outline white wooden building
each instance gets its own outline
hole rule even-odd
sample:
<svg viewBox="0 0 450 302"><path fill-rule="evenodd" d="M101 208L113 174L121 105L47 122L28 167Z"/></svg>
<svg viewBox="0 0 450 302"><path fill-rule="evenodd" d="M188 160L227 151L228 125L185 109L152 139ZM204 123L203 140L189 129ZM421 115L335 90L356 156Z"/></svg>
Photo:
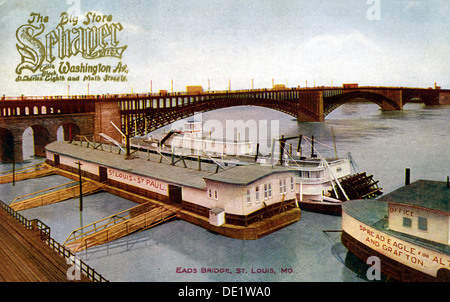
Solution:
<svg viewBox="0 0 450 302"><path fill-rule="evenodd" d="M425 180L420 180L411 184L389 194L388 204L389 214L388 220L389 222L389 229L417 237L446 245L450 245L450 208L449 204L450 198L450 189L444 187L437 182ZM436 183L433 190L428 188ZM426 185L427 191L421 188ZM447 192L439 192L443 190L447 190ZM426 196L423 192L427 192Z"/></svg>

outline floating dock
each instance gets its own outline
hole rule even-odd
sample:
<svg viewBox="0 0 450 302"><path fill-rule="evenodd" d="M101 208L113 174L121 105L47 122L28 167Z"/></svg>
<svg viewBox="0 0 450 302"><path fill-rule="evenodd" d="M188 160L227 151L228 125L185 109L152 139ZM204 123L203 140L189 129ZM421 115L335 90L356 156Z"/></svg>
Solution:
<svg viewBox="0 0 450 302"><path fill-rule="evenodd" d="M88 142L54 142L46 146L46 165L54 169L55 173L76 180L80 172L84 180L102 184L102 190L141 204L150 202L156 207L170 209L176 213L175 217L203 227L219 234L238 239L257 239L299 220L301 215L297 204L294 184L296 169L282 166L266 166L255 164L240 166L228 166L215 161L205 162L200 159L183 157L176 159L162 154L137 151L131 156L125 156L117 146L109 146L105 148L103 144ZM76 250L90 241L107 242L103 239L87 239L78 247L70 246ZM151 227L145 223L139 223L141 229ZM119 234L123 231L113 230Z"/></svg>
<svg viewBox="0 0 450 302"><path fill-rule="evenodd" d="M15 198L9 207L13 212L51 204L79 197L81 181L83 195L104 191L138 203L137 206L105 218L73 231L64 243L64 247L74 253L118 239L132 233L150 228L175 218L184 220L228 237L240 239L257 239L300 220L301 212L297 203L294 182L296 170L282 166L265 166L257 164L248 164L240 166L233 163L218 162L214 159L188 158L182 156L176 159L161 153L135 152L131 157L120 154L122 150L116 146L110 146L104 151L102 144L87 142L87 146L83 146L81 142L55 142L46 146L46 163L23 169L22 173L4 174L4 181L29 179L54 174L66 177L74 181Z"/></svg>

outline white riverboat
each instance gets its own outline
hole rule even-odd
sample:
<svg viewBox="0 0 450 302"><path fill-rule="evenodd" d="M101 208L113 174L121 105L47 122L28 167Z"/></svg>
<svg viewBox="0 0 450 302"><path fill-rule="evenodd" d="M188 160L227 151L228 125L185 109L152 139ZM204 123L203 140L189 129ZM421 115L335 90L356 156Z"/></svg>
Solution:
<svg viewBox="0 0 450 302"><path fill-rule="evenodd" d="M301 156L299 151L294 156L291 145L289 152L284 148L287 138L282 137L272 141L271 156L260 156L258 145L254 152L250 141L223 141L206 138L203 132L202 122L193 120L185 123L182 130L175 130L142 139L134 139L133 147L145 150L149 150L174 157L202 157L207 161L214 163L220 168L258 163L263 166L287 166L296 171L295 184L297 193L296 198L301 209L330 214L340 215L342 203L348 200L357 199L369 199L377 197L382 194L381 190L371 174L359 173L355 164L349 153L347 158L325 158L313 150L310 157ZM280 146L279 159L273 157L276 146ZM314 137L310 143L314 149ZM300 139L298 143L300 147L302 138L297 135Z"/></svg>

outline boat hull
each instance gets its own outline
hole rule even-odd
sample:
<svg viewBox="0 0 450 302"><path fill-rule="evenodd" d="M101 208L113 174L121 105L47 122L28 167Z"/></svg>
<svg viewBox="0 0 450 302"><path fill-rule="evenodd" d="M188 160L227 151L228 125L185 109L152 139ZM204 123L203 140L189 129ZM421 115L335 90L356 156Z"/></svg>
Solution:
<svg viewBox="0 0 450 302"><path fill-rule="evenodd" d="M344 231L343 230L341 237L342 244L354 255L366 263L367 259L372 256L377 256L380 260L381 272L389 279L404 282L450 282L450 276L447 271L441 270L438 273L436 277L428 275L418 270L412 268L394 260L378 252L357 240Z"/></svg>
<svg viewBox="0 0 450 302"><path fill-rule="evenodd" d="M234 223L226 223L220 226L213 226L208 219L209 209L197 206L192 209L188 202L183 201L179 204L171 203L166 196L138 188L133 186L118 182L113 182L109 179L104 187L105 191L123 198L142 204L150 201L158 206L169 205L179 207L178 218L207 229L217 234L236 239L253 240L258 239L296 222L300 220L301 216L301 210L295 204L295 200L288 200L284 202L283 209L281 209L281 205L274 205L268 209L247 215L232 215ZM78 175L72 169L61 164L56 168L54 162L47 160L46 165L51 166L56 174L76 180L78 179ZM85 177L89 178L93 181L98 181L98 176L83 171ZM266 212L273 213L265 218ZM232 220L227 215L227 220ZM264 220L259 218L264 216Z"/></svg>
<svg viewBox="0 0 450 302"><path fill-rule="evenodd" d="M300 201L299 204L300 209L303 210L320 213L325 214L340 216L342 213L342 204L340 203L336 203L317 201Z"/></svg>
<svg viewBox="0 0 450 302"><path fill-rule="evenodd" d="M352 216L359 213L364 212L363 217L367 217L367 211L361 211L361 207L355 207L360 201L345 203L342 214L342 229L341 242L351 253L366 263L368 258L372 256L378 257L380 261L380 271L390 279L413 282L450 281L450 255L440 250L434 249L429 245L419 244L410 240L403 236L397 236L395 232L385 231L373 226L372 223L366 224L363 220ZM373 223L378 224L380 221Z"/></svg>

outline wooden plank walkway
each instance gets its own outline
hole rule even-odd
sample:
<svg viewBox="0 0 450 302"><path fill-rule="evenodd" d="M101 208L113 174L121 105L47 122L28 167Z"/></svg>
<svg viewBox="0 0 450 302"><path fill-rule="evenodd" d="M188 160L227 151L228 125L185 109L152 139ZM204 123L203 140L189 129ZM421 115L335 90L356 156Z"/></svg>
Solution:
<svg viewBox="0 0 450 302"><path fill-rule="evenodd" d="M55 203L74 198L79 197L79 184L74 185L69 187L58 189L63 186L70 185L75 182L70 183L54 187L44 190L22 196L15 199L10 205L11 208L16 211L19 211L41 206ZM103 185L99 182L87 181L83 181L82 184L82 189L83 197L100 191L103 189ZM22 200L18 200L19 198L24 197L32 196L33 195L38 195Z"/></svg>
<svg viewBox="0 0 450 302"><path fill-rule="evenodd" d="M39 164L40 165L35 165L22 168L15 171L14 176L14 181L18 181L42 177L50 175L55 174L55 170L47 165ZM12 171L6 171L1 173L0 178L0 184L10 183L13 182L13 175Z"/></svg>
<svg viewBox="0 0 450 302"><path fill-rule="evenodd" d="M73 266L67 263L65 259L43 242L40 238L40 231L29 230L0 207L0 282L69 282L67 275L67 271ZM90 281L84 274L80 274L82 283Z"/></svg>
<svg viewBox="0 0 450 302"><path fill-rule="evenodd" d="M79 229L73 231L64 244L65 247L75 253L91 247L103 244L123 237L135 232L148 229L173 218L177 216L177 212L169 208L161 206L155 206L150 202L132 208L105 218Z"/></svg>

